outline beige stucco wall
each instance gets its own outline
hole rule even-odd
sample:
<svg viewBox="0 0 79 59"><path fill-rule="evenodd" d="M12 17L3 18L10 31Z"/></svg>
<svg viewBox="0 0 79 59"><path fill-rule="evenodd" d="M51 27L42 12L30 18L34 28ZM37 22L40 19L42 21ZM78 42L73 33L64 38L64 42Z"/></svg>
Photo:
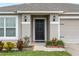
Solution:
<svg viewBox="0 0 79 59"><path fill-rule="evenodd" d="M31 15L29 14L22 14L22 23L21 21L22 27L22 38L26 37L25 36L29 37L29 40L31 40ZM25 23L24 20L24 16L27 16L27 21Z"/></svg>
<svg viewBox="0 0 79 59"><path fill-rule="evenodd" d="M53 18L54 14L50 14L50 20L49 18L50 22L50 25L49 23L50 29L49 27L50 31L49 29L50 37L49 39L52 40L54 38L60 39L58 37L58 25L60 25L55 23L58 22L59 22L58 15L56 15L56 21L54 23Z"/></svg>
<svg viewBox="0 0 79 59"><path fill-rule="evenodd" d="M50 24L50 39L54 38L58 38L58 24Z"/></svg>

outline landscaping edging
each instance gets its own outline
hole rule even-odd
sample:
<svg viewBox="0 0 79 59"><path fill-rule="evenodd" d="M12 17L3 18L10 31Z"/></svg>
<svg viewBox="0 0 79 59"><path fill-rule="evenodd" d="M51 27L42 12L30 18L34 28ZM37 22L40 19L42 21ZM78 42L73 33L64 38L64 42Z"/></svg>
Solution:
<svg viewBox="0 0 79 59"><path fill-rule="evenodd" d="M43 46L35 46L33 50L34 51L66 51L65 48L50 48Z"/></svg>

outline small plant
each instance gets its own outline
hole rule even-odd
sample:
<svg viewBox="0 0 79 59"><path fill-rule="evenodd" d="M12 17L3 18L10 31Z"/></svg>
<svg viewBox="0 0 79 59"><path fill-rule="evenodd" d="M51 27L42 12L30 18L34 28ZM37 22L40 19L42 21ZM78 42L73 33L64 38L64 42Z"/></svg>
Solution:
<svg viewBox="0 0 79 59"><path fill-rule="evenodd" d="M4 44L4 48L8 51L10 51L13 47L14 49L15 44L14 46L14 43L10 42L5 42Z"/></svg>
<svg viewBox="0 0 79 59"><path fill-rule="evenodd" d="M29 45L29 41L30 43L29 38L30 37L25 36L24 39L24 47L28 47Z"/></svg>
<svg viewBox="0 0 79 59"><path fill-rule="evenodd" d="M57 38L52 38L52 40L51 41L47 41L46 44L47 47L58 48L59 47L60 48L64 48L64 42L61 40L57 40Z"/></svg>
<svg viewBox="0 0 79 59"><path fill-rule="evenodd" d="M55 42L57 41L57 38L52 38L52 41Z"/></svg>
<svg viewBox="0 0 79 59"><path fill-rule="evenodd" d="M52 46L52 41L46 41L46 46Z"/></svg>
<svg viewBox="0 0 79 59"><path fill-rule="evenodd" d="M0 51L2 51L4 43L1 41L0 42Z"/></svg>
<svg viewBox="0 0 79 59"><path fill-rule="evenodd" d="M57 38L53 38L52 41L53 46L56 46L57 44Z"/></svg>
<svg viewBox="0 0 79 59"><path fill-rule="evenodd" d="M61 40L57 40L57 45L58 47L62 47L63 49L64 45L64 42Z"/></svg>
<svg viewBox="0 0 79 59"><path fill-rule="evenodd" d="M18 40L17 45L18 50L21 51L22 51L22 50L24 46L23 47L23 42L20 38L20 40Z"/></svg>

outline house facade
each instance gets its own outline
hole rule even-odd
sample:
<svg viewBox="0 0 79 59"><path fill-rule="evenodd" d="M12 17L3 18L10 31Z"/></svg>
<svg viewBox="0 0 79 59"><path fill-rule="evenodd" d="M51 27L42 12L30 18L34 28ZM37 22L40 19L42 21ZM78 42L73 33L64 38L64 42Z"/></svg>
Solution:
<svg viewBox="0 0 79 59"><path fill-rule="evenodd" d="M21 39L26 36L30 38L29 39L31 43L36 42L44 42L48 40L52 40L52 38L57 38L59 40L61 39L62 40L66 43L79 43L79 5L74 4L60 3L34 3L30 4L22 4L10 6L2 7L0 7L0 40L5 41L18 41L16 40Z"/></svg>

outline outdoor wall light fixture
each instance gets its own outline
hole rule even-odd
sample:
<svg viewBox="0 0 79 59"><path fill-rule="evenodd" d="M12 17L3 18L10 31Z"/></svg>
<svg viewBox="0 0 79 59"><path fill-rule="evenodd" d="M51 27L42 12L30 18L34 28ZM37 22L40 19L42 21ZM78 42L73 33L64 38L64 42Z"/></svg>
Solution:
<svg viewBox="0 0 79 59"><path fill-rule="evenodd" d="M27 22L27 16L24 16L24 22Z"/></svg>
<svg viewBox="0 0 79 59"><path fill-rule="evenodd" d="M57 16L53 16L53 21L55 21L56 17Z"/></svg>

